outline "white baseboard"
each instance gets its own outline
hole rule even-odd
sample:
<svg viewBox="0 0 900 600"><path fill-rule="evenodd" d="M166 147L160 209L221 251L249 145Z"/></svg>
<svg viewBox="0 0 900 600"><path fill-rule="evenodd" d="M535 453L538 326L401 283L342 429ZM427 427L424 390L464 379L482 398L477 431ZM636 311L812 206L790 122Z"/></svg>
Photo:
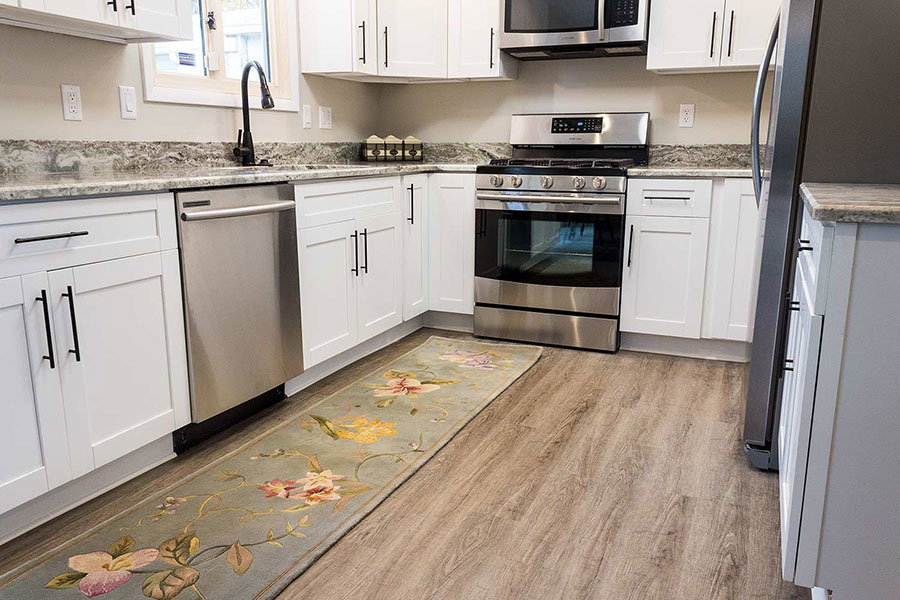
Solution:
<svg viewBox="0 0 900 600"><path fill-rule="evenodd" d="M56 488L43 495L0 515L0 545L102 494L175 457L171 435L167 435L144 447L105 465L81 477Z"/></svg>
<svg viewBox="0 0 900 600"><path fill-rule="evenodd" d="M468 333L472 333L474 329L474 315L450 313L434 311L430 311L424 314L424 326L432 328Z"/></svg>
<svg viewBox="0 0 900 600"><path fill-rule="evenodd" d="M285 392L288 397L293 395L347 366L364 358L369 355L394 343L422 328L424 320L421 316L401 324L336 356L331 358L308 369L301 375L285 383Z"/></svg>
<svg viewBox="0 0 900 600"><path fill-rule="evenodd" d="M752 345L748 343L718 340L699 340L630 333L622 333L621 349L625 350L711 360L741 363L746 363L750 361Z"/></svg>
<svg viewBox="0 0 900 600"><path fill-rule="evenodd" d="M828 591L821 588L812 588L811 594L812 600L830 600L831 597Z"/></svg>

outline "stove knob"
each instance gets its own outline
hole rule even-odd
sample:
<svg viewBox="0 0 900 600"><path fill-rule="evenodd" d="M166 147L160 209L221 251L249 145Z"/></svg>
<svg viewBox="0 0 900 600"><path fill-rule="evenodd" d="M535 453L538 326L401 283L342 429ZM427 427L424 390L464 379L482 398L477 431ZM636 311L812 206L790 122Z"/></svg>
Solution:
<svg viewBox="0 0 900 600"><path fill-rule="evenodd" d="M491 185L496 188L502 187L504 182L504 178L499 175L492 175L490 179Z"/></svg>
<svg viewBox="0 0 900 600"><path fill-rule="evenodd" d="M512 175L514 176L511 176L510 181L511 185L515 188L520 188L523 183L523 182L522 178L516 175Z"/></svg>
<svg viewBox="0 0 900 600"><path fill-rule="evenodd" d="M592 187L596 190L601 190L607 187L607 181L605 177L594 177L592 181Z"/></svg>
<svg viewBox="0 0 900 600"><path fill-rule="evenodd" d="M574 189L578 190L582 190L585 188L586 184L585 178L580 176L573 177L573 185Z"/></svg>
<svg viewBox="0 0 900 600"><path fill-rule="evenodd" d="M540 179L540 183L541 187L545 189L549 189L553 187L554 181L552 177L548 176L542 176Z"/></svg>

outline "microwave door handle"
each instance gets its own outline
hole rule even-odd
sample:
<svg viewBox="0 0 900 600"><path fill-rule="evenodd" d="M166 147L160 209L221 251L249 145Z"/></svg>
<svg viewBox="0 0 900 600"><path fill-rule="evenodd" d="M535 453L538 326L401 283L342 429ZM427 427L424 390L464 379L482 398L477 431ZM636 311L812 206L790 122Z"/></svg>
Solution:
<svg viewBox="0 0 900 600"><path fill-rule="evenodd" d="M599 41L605 41L606 37L606 29L605 16L606 0L598 0L598 21L599 37Z"/></svg>
<svg viewBox="0 0 900 600"><path fill-rule="evenodd" d="M762 177L760 155L759 155L761 127L762 109L768 72L778 41L780 25L780 13L774 23L765 55L759 69L755 86L751 136L752 177L757 205L761 204L762 186Z"/></svg>

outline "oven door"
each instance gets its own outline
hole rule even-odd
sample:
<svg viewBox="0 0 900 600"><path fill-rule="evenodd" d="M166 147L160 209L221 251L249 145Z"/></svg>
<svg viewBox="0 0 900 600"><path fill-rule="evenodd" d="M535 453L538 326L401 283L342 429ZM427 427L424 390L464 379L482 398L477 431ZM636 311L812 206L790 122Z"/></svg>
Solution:
<svg viewBox="0 0 900 600"><path fill-rule="evenodd" d="M564 46L586 44L596 44L604 41L605 28L604 24L606 0L502 0L503 18L500 45L502 49L541 47L548 46Z"/></svg>
<svg viewBox="0 0 900 600"><path fill-rule="evenodd" d="M623 253L624 219L624 196L610 195L588 200L575 194L558 196L551 202L541 195L494 193L479 193L476 208L476 303L484 305L507 306L593 315L617 316L619 312Z"/></svg>

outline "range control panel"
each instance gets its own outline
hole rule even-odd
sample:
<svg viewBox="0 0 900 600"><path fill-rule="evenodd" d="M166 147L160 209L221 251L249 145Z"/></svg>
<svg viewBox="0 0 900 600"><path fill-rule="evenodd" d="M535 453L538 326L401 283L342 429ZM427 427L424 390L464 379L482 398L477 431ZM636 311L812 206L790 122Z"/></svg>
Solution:
<svg viewBox="0 0 900 600"><path fill-rule="evenodd" d="M554 134L589 134L602 133L603 129L603 119L595 117L587 117L583 118L577 117L567 117L563 118L552 118L551 132Z"/></svg>
<svg viewBox="0 0 900 600"><path fill-rule="evenodd" d="M606 10L606 27L613 28L637 25L639 21L639 3L644 0L614 0L607 3Z"/></svg>

